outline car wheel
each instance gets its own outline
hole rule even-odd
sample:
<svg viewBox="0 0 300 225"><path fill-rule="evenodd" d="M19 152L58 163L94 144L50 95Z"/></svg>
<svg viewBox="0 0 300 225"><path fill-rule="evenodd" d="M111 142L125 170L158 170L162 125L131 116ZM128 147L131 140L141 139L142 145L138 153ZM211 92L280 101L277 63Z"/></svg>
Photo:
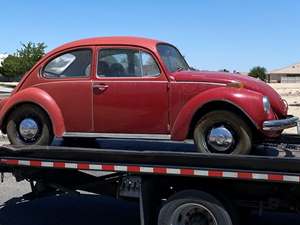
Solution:
<svg viewBox="0 0 300 225"><path fill-rule="evenodd" d="M207 153L237 154L247 154L251 151L252 143L252 134L251 130L247 124L238 116L230 111L220 110L218 111L213 111L206 114L199 120L194 130L194 140L197 147L198 152Z"/></svg>
<svg viewBox="0 0 300 225"><path fill-rule="evenodd" d="M158 219L158 225L192 225L196 224L207 225L232 225L232 223L229 212L227 211L221 203L212 196L206 193L199 191L184 191L177 196L176 196L170 200L164 205L160 211Z"/></svg>
<svg viewBox="0 0 300 225"><path fill-rule="evenodd" d="M6 130L7 128L7 133L9 141L14 145L50 145L53 139L53 135L51 123L49 119L47 114L38 106L29 104L25 104L18 107L9 115Z"/></svg>

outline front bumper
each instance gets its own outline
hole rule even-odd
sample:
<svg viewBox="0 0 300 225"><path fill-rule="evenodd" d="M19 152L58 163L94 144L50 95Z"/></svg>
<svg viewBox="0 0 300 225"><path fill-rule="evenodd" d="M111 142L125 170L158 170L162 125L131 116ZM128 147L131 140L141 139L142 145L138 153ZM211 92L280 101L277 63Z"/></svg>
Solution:
<svg viewBox="0 0 300 225"><path fill-rule="evenodd" d="M285 119L275 120L264 121L263 124L263 130L266 131L278 131L293 127L297 126L297 122L299 121L299 118L294 116L290 116Z"/></svg>

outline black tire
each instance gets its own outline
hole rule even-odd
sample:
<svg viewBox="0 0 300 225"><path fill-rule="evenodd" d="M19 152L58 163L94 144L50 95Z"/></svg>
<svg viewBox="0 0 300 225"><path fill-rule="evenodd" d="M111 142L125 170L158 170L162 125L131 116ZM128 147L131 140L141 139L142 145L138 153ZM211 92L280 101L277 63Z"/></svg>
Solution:
<svg viewBox="0 0 300 225"><path fill-rule="evenodd" d="M11 144L16 145L49 145L53 142L53 137L52 126L48 116L41 108L35 105L29 104L25 104L18 107L12 111L8 118L7 123L7 135L9 140ZM31 139L27 139L23 138L20 132L19 128L20 124L23 120L28 118L34 120L38 126L38 131L36 135Z"/></svg>
<svg viewBox="0 0 300 225"><path fill-rule="evenodd" d="M194 130L194 140L197 147L198 152L205 153L212 153L235 154L247 154L251 151L252 145L252 132L249 126L243 121L241 117L232 112L223 110L219 110L217 111L213 111L206 114L199 120ZM231 146L226 150L220 151L212 146L208 143L208 132L215 126L222 126L231 132L234 140Z"/></svg>
<svg viewBox="0 0 300 225"><path fill-rule="evenodd" d="M189 191L184 191L177 194L173 197L161 208L158 219L158 225L176 225L175 221L177 220L176 216L179 210L188 210L187 206L198 208L204 211L197 212L195 209L191 208L190 212L186 213L189 217L187 218L181 215L178 219L184 220L188 219L189 222L183 224L200 224L199 220L203 222L202 224L207 224L203 221L208 220L214 221L216 225L233 225L229 214L222 204L219 201L209 194L204 192L191 190ZM182 224L179 220L178 224Z"/></svg>

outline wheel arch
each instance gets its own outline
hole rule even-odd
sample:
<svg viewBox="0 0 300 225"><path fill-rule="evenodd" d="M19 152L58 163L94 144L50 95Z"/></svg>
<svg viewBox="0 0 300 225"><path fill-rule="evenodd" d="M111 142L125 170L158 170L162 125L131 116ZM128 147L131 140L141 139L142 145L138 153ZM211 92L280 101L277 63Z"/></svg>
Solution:
<svg viewBox="0 0 300 225"><path fill-rule="evenodd" d="M243 118L243 119L250 128L253 133L259 129L258 126L255 121L253 121L249 115L242 109L235 104L229 101L225 100L214 100L216 101L211 101L206 103L200 107L196 111L193 116L189 125L188 135L187 138L192 138L193 136L193 132L200 118L206 114L206 113L217 110L226 110L234 113Z"/></svg>
<svg viewBox="0 0 300 225"><path fill-rule="evenodd" d="M48 112L42 107L38 104L34 102L24 101L25 102L20 102L16 104L9 108L7 112L5 114L2 120L2 122L1 129L3 133L7 133L6 126L8 122L9 115L18 108L24 105L33 105L38 107L44 112L48 119L51 123L51 127L53 131L54 130L53 125L53 123L50 117Z"/></svg>
<svg viewBox="0 0 300 225"><path fill-rule="evenodd" d="M262 99L263 95L260 93L246 89L240 88L242 89L223 87L219 87L217 88L213 88L200 93L189 100L185 104L176 115L176 117L172 120L171 129L171 139L174 140L183 141L189 137L190 131L195 123L195 120L199 119L201 115L202 115L210 110L226 109L235 112L239 115L242 115L251 128L255 127L254 128L256 134L260 135L262 130L261 127L265 120L270 119L263 109Z"/></svg>
<svg viewBox="0 0 300 225"><path fill-rule="evenodd" d="M30 104L35 105L42 109L48 117L52 127L53 132L56 137L62 137L65 130L64 121L63 116L60 109L52 97L44 91L40 89L36 88L28 88L11 96L2 108L0 113L1 123L1 131L6 134L6 127L8 118L11 112L15 110L20 106L26 104Z"/></svg>

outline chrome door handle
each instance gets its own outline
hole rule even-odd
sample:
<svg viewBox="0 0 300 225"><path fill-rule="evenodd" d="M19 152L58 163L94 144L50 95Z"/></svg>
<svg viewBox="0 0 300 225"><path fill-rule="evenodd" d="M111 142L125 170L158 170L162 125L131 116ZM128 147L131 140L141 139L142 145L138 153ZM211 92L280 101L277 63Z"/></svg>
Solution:
<svg viewBox="0 0 300 225"><path fill-rule="evenodd" d="M94 94L100 94L104 92L109 86L105 84L95 84L97 85L93 85L93 88Z"/></svg>

